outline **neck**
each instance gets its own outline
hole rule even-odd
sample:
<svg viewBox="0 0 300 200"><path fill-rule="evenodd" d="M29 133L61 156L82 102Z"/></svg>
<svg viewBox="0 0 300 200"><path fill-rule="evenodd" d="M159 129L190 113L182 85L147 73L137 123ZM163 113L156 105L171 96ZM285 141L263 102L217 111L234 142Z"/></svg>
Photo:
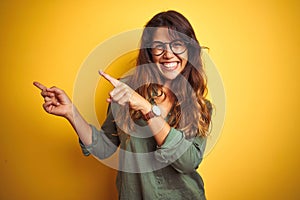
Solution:
<svg viewBox="0 0 300 200"><path fill-rule="evenodd" d="M167 80L164 82L164 86L168 88L170 88L172 80Z"/></svg>

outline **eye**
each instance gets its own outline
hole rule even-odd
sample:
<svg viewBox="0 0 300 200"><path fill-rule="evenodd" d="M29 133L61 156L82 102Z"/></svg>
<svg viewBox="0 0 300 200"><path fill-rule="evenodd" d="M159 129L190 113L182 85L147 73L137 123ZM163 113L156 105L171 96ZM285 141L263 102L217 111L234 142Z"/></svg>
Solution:
<svg viewBox="0 0 300 200"><path fill-rule="evenodd" d="M182 41L178 41L180 40L172 42L172 44L171 44L173 48L180 48L185 47L185 43Z"/></svg>
<svg viewBox="0 0 300 200"><path fill-rule="evenodd" d="M152 48L155 49L161 49L159 50L164 49L164 44L159 42L156 42L152 44Z"/></svg>

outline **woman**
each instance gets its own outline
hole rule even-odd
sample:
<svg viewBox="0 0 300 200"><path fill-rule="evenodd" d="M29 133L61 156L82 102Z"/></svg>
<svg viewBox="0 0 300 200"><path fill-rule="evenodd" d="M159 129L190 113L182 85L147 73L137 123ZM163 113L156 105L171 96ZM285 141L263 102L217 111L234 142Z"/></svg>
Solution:
<svg viewBox="0 0 300 200"><path fill-rule="evenodd" d="M176 11L169 11L156 14L146 25L141 40L141 46L137 60L137 66L134 73L122 80L118 80L101 71L99 73L113 85L114 89L110 92L107 100L110 104L106 119L100 130L86 122L68 97L63 91L56 87L48 88L37 82L33 84L42 90L41 94L46 102L42 105L48 113L64 117L70 122L78 135L80 140L80 144L85 155L91 154L100 159L108 158L120 147L119 160L120 164L117 179L117 186L119 193L119 199L127 199L131 200L140 199L205 199L204 185L202 179L196 170L202 159L211 118L211 104L205 98L207 90L206 79L200 56L201 48L196 38L193 28L185 17Z"/></svg>

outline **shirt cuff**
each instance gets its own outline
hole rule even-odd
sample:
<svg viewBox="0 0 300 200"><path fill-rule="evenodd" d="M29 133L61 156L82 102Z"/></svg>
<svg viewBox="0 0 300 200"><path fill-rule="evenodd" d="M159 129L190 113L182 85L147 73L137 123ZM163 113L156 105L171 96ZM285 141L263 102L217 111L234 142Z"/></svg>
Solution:
<svg viewBox="0 0 300 200"><path fill-rule="evenodd" d="M157 146L157 149L155 153L155 156L158 161L165 163L170 163L174 161L172 158L173 158L174 154L178 148L179 145L183 142L184 138L184 136L182 132L180 131L178 131L173 128L171 128L169 133L165 140L164 144L160 146Z"/></svg>
<svg viewBox="0 0 300 200"><path fill-rule="evenodd" d="M171 128L163 144L163 145L156 147L159 149L165 149L173 147L177 145L183 138L184 137L182 132L180 131L176 131L172 126Z"/></svg>
<svg viewBox="0 0 300 200"><path fill-rule="evenodd" d="M81 141L79 137L79 142L82 152L84 155L85 156L89 156L91 153L90 152L95 144L97 143L98 137L96 136L97 132L96 128L94 126L90 125L90 126L92 129L92 144L88 145L84 145L82 141Z"/></svg>

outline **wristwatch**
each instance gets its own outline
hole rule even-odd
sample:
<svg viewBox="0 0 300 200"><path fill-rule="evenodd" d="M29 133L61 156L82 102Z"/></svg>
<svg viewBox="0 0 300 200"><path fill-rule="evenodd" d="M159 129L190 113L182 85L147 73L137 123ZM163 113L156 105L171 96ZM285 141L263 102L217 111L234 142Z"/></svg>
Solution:
<svg viewBox="0 0 300 200"><path fill-rule="evenodd" d="M159 107L156 105L152 105L151 111L150 111L144 115L144 120L147 121L154 117L157 117L161 115L161 111Z"/></svg>

